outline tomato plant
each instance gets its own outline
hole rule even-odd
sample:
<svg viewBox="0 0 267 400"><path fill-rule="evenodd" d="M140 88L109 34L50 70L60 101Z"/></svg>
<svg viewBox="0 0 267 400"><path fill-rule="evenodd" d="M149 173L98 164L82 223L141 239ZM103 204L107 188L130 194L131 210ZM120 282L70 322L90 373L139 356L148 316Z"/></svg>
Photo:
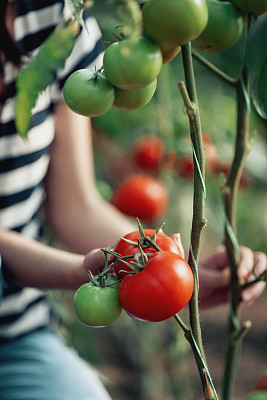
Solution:
<svg viewBox="0 0 267 400"><path fill-rule="evenodd" d="M119 288L119 299L124 310L131 316L137 319L153 322L157 322L165 320L171 317L177 313L187 305L192 295L194 284L194 278L190 267L182 257L169 251L160 251L150 257L144 269L136 274L129 274L124 277Z"/></svg>
<svg viewBox="0 0 267 400"><path fill-rule="evenodd" d="M162 63L162 55L158 46L147 38L143 37L136 37L113 43L105 50L103 62L105 74L108 80L114 85L122 89L131 90L143 87L154 81L157 77L161 69Z"/></svg>
<svg viewBox="0 0 267 400"><path fill-rule="evenodd" d="M244 28L244 18L234 5L228 1L224 2L217 0L207 0L208 11L209 13L208 23L200 35L192 41L192 45L196 48L200 50L214 52L229 48L237 42L241 36Z"/></svg>
<svg viewBox="0 0 267 400"><path fill-rule="evenodd" d="M242 12L248 14L254 14L252 15L258 16L266 12L267 10L267 0L231 0L232 3Z"/></svg>
<svg viewBox="0 0 267 400"><path fill-rule="evenodd" d="M155 92L157 85L157 78L149 84L141 88L133 90L129 90L121 89L115 86L115 98L113 103L113 107L120 110L127 111L134 110L142 107L146 105L152 98Z"/></svg>
<svg viewBox="0 0 267 400"><path fill-rule="evenodd" d="M132 157L133 161L137 166L146 171L157 171L161 168L164 158L165 152L165 148L164 143L161 138L153 135L147 135L141 137L134 143L130 152L130 157Z"/></svg>
<svg viewBox="0 0 267 400"><path fill-rule="evenodd" d="M122 309L119 301L117 279L113 276L110 277L109 285L103 286L97 285L91 281L80 286L75 293L74 298L74 309L79 320L86 325L94 327L103 327L112 324L120 316Z"/></svg>
<svg viewBox="0 0 267 400"><path fill-rule="evenodd" d="M144 30L144 35L159 44L180 46L192 40L198 36L206 26L208 19L208 12L207 5L205 0L175 0L171 1L153 0L148 0L144 5L142 9Z"/></svg>
<svg viewBox="0 0 267 400"><path fill-rule="evenodd" d="M114 249L114 251L123 256L133 255L140 252L137 240L141 240L140 231L134 231L127 234L122 238L118 242ZM166 235L163 231L159 230L156 235L155 242L158 247L163 251L169 251L181 256L183 255L183 250L170 236ZM131 268L120 261L115 267L115 273L119 278L123 278L127 273L122 271L132 271ZM146 242L141 245L143 250L146 254L148 253L153 254L157 252L154 246ZM152 238L155 234L157 230L148 228L147 229L143 229L144 235ZM130 240L131 242L127 241Z"/></svg>
<svg viewBox="0 0 267 400"><path fill-rule="evenodd" d="M63 88L63 93L64 99L69 108L73 111L84 116L93 117L102 115L112 107L115 96L114 86L99 72L92 71L88 69L81 69L71 74L66 81Z"/></svg>
<svg viewBox="0 0 267 400"><path fill-rule="evenodd" d="M141 221L148 222L156 221L162 217L166 211L169 203L169 194L167 189L163 182L157 178L144 174L133 174L128 177L115 188L112 200L113 204L122 212L127 215L134 217L138 217Z"/></svg>

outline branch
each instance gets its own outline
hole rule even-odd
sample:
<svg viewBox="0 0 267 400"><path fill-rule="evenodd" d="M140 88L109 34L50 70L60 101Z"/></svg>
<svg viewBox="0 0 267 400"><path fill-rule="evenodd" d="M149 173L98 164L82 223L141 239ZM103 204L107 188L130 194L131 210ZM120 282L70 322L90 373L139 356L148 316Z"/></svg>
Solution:
<svg viewBox="0 0 267 400"><path fill-rule="evenodd" d="M231 305L228 326L229 331L226 358L224 369L222 398L225 400L230 400L233 394L235 378L239 361L239 354L240 344L243 334L238 342L232 340L233 337L239 336L241 327L239 322L240 318L240 301L241 285L236 273L239 263L240 256L238 242L236 238L236 211L238 188L246 157L250 148L249 135L249 99L248 95L249 89L249 77L244 65L240 77L236 85L237 109L237 115L236 136L234 157L226 183L223 189L223 196L226 220L225 227L225 243L231 270Z"/></svg>
<svg viewBox="0 0 267 400"><path fill-rule="evenodd" d="M236 86L238 82L238 78L233 78L224 72L213 64L200 54L194 50L192 50L192 54L200 63L206 67L214 74L220 78L225 82L231 86L236 87Z"/></svg>

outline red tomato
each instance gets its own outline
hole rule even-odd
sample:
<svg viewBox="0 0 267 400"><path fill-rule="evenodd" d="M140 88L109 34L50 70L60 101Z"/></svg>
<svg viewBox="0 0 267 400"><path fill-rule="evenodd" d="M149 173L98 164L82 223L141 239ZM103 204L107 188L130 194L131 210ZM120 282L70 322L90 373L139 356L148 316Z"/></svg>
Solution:
<svg viewBox="0 0 267 400"><path fill-rule="evenodd" d="M139 167L144 170L151 171L155 171L159 170L162 164L165 152L165 147L163 141L159 137L153 136L143 136L135 142L132 148L131 152L133 159L134 163Z"/></svg>
<svg viewBox="0 0 267 400"><path fill-rule="evenodd" d="M140 239L140 231L135 231L127 234L122 238L118 242L114 249L114 251L118 253L122 256L133 255L136 253L140 253L140 250L139 246L128 242L124 239L130 240L137 243L137 239ZM168 236L163 232L159 231L156 236L155 244L163 251L169 251L181 256L183 255L183 250L179 246L172 238ZM127 273L121 271L131 271L133 270L122 262L119 262L115 267L115 273L119 278L123 278ZM145 253L156 253L157 251L152 245L142 247ZM147 236L152 237L156 231L155 229L150 229L146 228L148 229L143 229L144 235Z"/></svg>
<svg viewBox="0 0 267 400"><path fill-rule="evenodd" d="M169 196L167 188L161 180L146 174L133 174L127 178L119 185L115 189L113 195L113 204L123 213L133 217L137 217L142 221L147 223L156 221L162 217L166 211L169 203Z"/></svg>
<svg viewBox="0 0 267 400"><path fill-rule="evenodd" d="M177 169L178 175L184 178L193 178L194 174L194 168L193 161L192 157L188 156L184 156L179 159L177 159Z"/></svg>
<svg viewBox="0 0 267 400"><path fill-rule="evenodd" d="M190 300L193 292L194 282L193 274L190 267L182 257L171 252L165 251L161 251L151 256L143 270L136 274L129 274L124 277L119 287L119 296L120 302L123 308L130 316L143 321L157 322L165 320L173 316L186 306Z"/></svg>

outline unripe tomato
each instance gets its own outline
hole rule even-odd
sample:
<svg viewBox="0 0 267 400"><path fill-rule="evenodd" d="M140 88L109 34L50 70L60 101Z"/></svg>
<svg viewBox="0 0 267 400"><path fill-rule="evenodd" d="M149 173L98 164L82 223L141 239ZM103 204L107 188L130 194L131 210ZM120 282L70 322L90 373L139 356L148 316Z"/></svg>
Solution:
<svg viewBox="0 0 267 400"><path fill-rule="evenodd" d="M244 27L244 19L243 17L233 4L227 1L223 2L218 0L207 0L207 3L209 14L208 22L205 28L202 32L196 39L192 41L192 46L200 50L212 52L220 51L230 47L238 41L242 34Z"/></svg>
<svg viewBox="0 0 267 400"><path fill-rule="evenodd" d="M74 309L79 320L86 325L94 327L103 327L112 324L120 315L122 311L118 295L118 285L112 286L97 286L91 282L89 282L79 287L74 296ZM115 282L115 277L112 278Z"/></svg>
<svg viewBox="0 0 267 400"><path fill-rule="evenodd" d="M145 267L141 272L134 274L129 274L124 277L119 288L119 296L120 302L124 310L131 316L140 320L152 322L157 322L165 320L173 316L185 307L190 300L193 292L194 284L193 274L190 267L182 257L169 251L160 251L150 257Z"/></svg>
<svg viewBox="0 0 267 400"><path fill-rule="evenodd" d="M94 117L102 115L112 107L115 96L115 91L113 86L101 73L85 69L81 69L71 74L66 81L63 90L64 99L69 108L73 111L83 116Z"/></svg>
<svg viewBox="0 0 267 400"><path fill-rule="evenodd" d="M155 222L161 218L165 213L168 207L169 201L169 196L167 188L161 180L146 174L133 174L115 188L112 201L115 206L123 213L133 217L137 217L144 222Z"/></svg>
<svg viewBox="0 0 267 400"><path fill-rule="evenodd" d="M135 110L144 106L151 100L155 92L157 85L157 78L154 81L147 85L141 88L133 90L129 90L121 89L115 86L115 98L113 104L113 108L125 111Z"/></svg>
<svg viewBox="0 0 267 400"><path fill-rule="evenodd" d="M252 14L256 16L258 16L266 12L267 10L267 0L231 0L232 3L242 12L246 14Z"/></svg>
<svg viewBox="0 0 267 400"><path fill-rule="evenodd" d="M206 3L206 0L171 0L167 1L159 0L148 0L144 5L142 9L144 30L144 35L159 44L180 46L192 40L198 36L206 26L208 19L208 11Z"/></svg>
<svg viewBox="0 0 267 400"><path fill-rule="evenodd" d="M157 77L162 67L162 55L158 46L147 38L143 37L136 37L116 42L111 44L105 51L103 61L104 69L106 77L113 85L126 90L138 89L147 85L154 81Z"/></svg>

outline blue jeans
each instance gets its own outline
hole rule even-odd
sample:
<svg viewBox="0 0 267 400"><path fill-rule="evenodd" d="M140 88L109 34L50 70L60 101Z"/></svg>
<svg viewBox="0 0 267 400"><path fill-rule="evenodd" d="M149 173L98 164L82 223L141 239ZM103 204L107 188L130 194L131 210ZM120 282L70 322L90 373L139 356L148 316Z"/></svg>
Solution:
<svg viewBox="0 0 267 400"><path fill-rule="evenodd" d="M67 347L61 339L53 332L47 329L43 329L24 336L15 340L0 345L0 400L111 400L95 371L84 362L72 348Z"/></svg>

